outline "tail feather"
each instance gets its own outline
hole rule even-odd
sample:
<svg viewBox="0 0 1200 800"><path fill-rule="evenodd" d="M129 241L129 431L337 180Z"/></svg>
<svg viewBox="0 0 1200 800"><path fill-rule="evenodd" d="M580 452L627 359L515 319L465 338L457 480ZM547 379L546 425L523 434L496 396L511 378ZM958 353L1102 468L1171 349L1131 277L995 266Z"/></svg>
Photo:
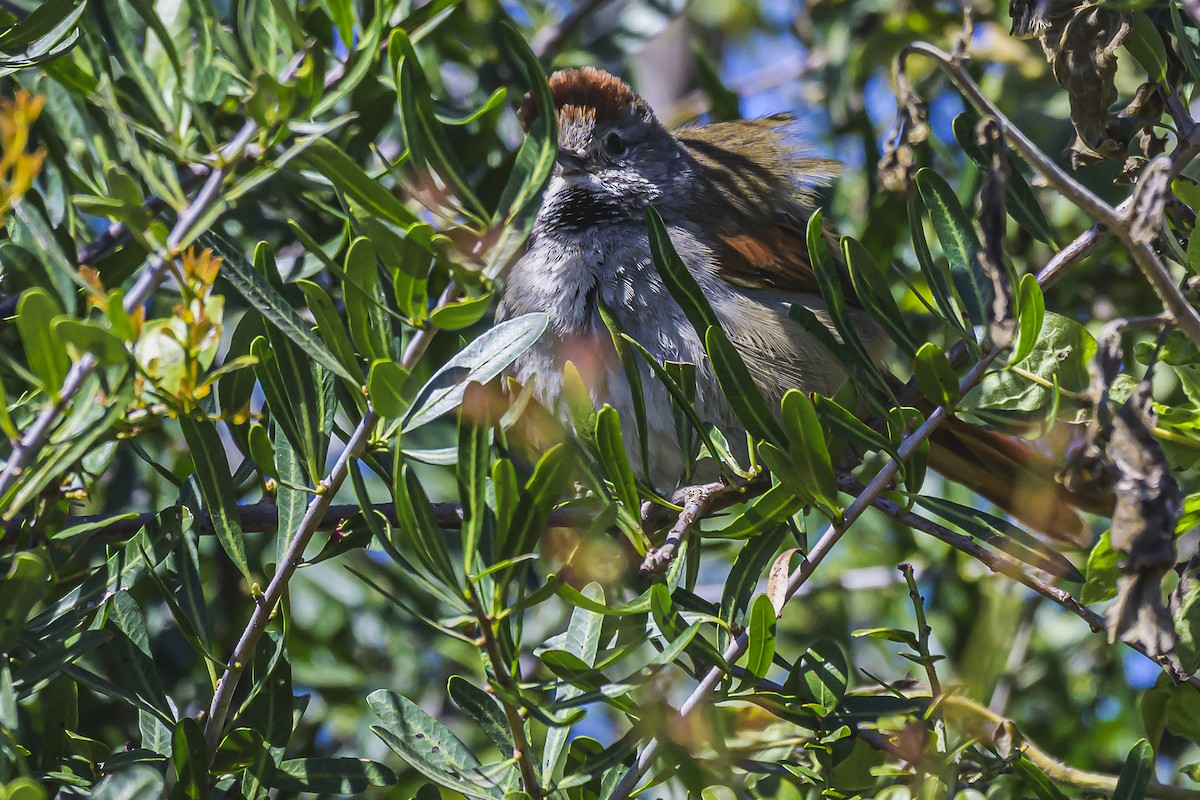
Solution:
<svg viewBox="0 0 1200 800"><path fill-rule="evenodd" d="M1111 493L1103 491L1070 491L1056 479L1061 464L1035 450L1023 441L950 417L931 437L930 466L947 478L969 488L997 505L1010 515L1047 536L1066 543L1083 546L1090 544L1091 532L1077 510L1111 517L1114 500Z"/></svg>

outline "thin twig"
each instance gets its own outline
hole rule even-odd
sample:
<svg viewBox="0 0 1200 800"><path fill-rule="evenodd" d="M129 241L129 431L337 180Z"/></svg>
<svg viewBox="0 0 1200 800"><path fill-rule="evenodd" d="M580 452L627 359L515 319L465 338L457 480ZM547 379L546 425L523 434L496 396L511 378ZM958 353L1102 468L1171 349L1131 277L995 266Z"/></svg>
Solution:
<svg viewBox="0 0 1200 800"><path fill-rule="evenodd" d="M216 753L234 691L251 655L288 583L303 558L305 548L327 515L334 495L346 477L351 461L361 455L379 418L373 409L368 408L326 479L321 484L323 490L310 504L266 591L260 598L248 624L236 646L228 667L218 684L210 708L205 730L210 753ZM417 331L408 344L401 359L401 366L410 371L425 351L436 329L426 328ZM438 302L439 308L452 301L460 291L452 281L443 292Z"/></svg>
<svg viewBox="0 0 1200 800"><path fill-rule="evenodd" d="M676 493L672 501L683 507L661 547L649 549L640 568L643 575L659 574L667 568L686 532L700 519L704 516L712 499L730 487L724 482L716 482L707 484L684 487Z"/></svg>
<svg viewBox="0 0 1200 800"><path fill-rule="evenodd" d="M290 579L301 561L306 547L337 492L346 477L351 461L361 455L379 418L373 409L369 409L356 428L328 475L319 485L320 492L309 505L275 573L263 594L256 598L256 607L247 626L238 641L222 677L217 684L207 717L205 731L210 753L215 754L222 735L232 699L239 681L252 659L255 646L274 614Z"/></svg>
<svg viewBox="0 0 1200 800"><path fill-rule="evenodd" d="M945 722L938 703L943 693L936 669L936 663L929 646L929 638L932 632L925 615L924 599L920 593L912 564L903 562L898 568L905 580L913 607L916 621L916 652L926 674L934 700L932 707L935 734L937 738L937 750L941 753L947 752L949 745Z"/></svg>
<svg viewBox="0 0 1200 800"><path fill-rule="evenodd" d="M508 700L508 696L519 696L519 678L511 674L504 659L492 625L494 621L486 612L479 598L473 583L468 582L472 609L475 615L486 654L491 663L497 686L503 691L497 695L503 708L513 739L513 749L512 757L518 765L521 775L524 792L536 800L544 796L532 758L532 750L525 731L525 724L518 707Z"/></svg>

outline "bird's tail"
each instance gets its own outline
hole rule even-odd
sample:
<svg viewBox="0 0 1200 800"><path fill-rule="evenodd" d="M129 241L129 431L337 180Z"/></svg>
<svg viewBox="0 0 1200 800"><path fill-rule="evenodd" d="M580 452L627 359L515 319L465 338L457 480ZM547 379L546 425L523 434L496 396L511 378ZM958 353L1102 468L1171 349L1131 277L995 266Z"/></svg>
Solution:
<svg viewBox="0 0 1200 800"><path fill-rule="evenodd" d="M1082 511L1111 517L1115 500L1110 491L1101 490L1069 491L1057 478L1061 464L1037 451L1024 441L951 417L932 434L929 465L948 479L965 486L994 503L1014 518L1056 540L1079 546L1090 545L1091 531L1077 512Z"/></svg>

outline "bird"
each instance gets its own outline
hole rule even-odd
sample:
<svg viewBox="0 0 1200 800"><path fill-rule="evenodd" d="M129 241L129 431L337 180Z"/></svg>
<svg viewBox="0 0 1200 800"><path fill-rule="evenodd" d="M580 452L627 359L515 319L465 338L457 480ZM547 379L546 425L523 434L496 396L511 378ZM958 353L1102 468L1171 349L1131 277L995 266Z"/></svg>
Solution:
<svg viewBox="0 0 1200 800"><path fill-rule="evenodd" d="M748 368L759 391L775 409L789 388L832 396L847 379L840 361L788 315L796 303L833 328L808 252L805 228L816 208L817 191L836 177L837 163L811 154L791 114L667 129L644 100L626 82L596 67L559 70L548 78L559 133L556 162L523 254L502 280L497 319L538 312L548 315L547 332L508 369L520 384L533 383L537 400L566 418L564 370L570 361L595 405L611 404L627 432L636 420L633 393L602 316L602 307L659 362L685 362L695 365L697 413L734 443L746 440L745 429L720 389L702 340L654 267L646 221L647 206L657 210L679 255ZM1063 543L1083 545L1091 541L1090 528L1075 509L1111 514L1111 498L1086 491L1069 491L1055 478L1060 464L1023 441L951 416L931 437L930 467L968 487L1027 525ZM664 488L681 477L685 455L679 447L669 391L644 364L639 364L646 417L648 481ZM888 359L889 340L860 303L843 266L840 285L854 328L879 364ZM543 111L527 93L518 114L527 132ZM630 463L643 464L638 437L623 437Z"/></svg>

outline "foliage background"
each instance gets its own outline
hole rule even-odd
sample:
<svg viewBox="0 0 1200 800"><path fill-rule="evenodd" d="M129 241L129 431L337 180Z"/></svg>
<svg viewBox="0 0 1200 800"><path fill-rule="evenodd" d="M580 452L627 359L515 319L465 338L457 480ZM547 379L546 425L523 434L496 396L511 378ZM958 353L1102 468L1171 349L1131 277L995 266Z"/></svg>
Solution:
<svg viewBox="0 0 1200 800"><path fill-rule="evenodd" d="M460 561L461 535L355 515L364 502L405 505L392 475L397 420L430 400L416 390L458 351L490 329L491 281L520 245L546 165L535 158L547 132L536 130L524 153L514 106L544 68L595 63L627 77L671 123L800 110L814 149L838 156L846 170L824 202L826 218L888 267L893 295L928 339L948 348L954 341L926 307L903 192L886 191L885 154L937 170L973 217L986 170L964 155L953 121L966 107L943 73L913 58L909 75L925 104L906 130L912 149L891 149L898 110L892 71L899 50L917 39L970 54L967 70L1002 112L1061 165L1076 132L1070 99L1036 41L1010 37L1010 10L998 5L821 0L797 9L788 0L529 3L309 0L45 2L0 3L4 222L0 259L1 456L57 398L69 365L93 357L97 373L61 411L65 422L0 503L6 524L0 567L0 789L12 797L162 794L252 796L351 791L379 797L412 797L429 778L387 748L366 695L380 688L408 698L463 739L502 791L537 791L476 718L512 728L494 702L484 712L446 687L454 674L527 710L534 766L541 768L551 698L571 681L572 663L539 657L543 649L570 650L571 603L539 590L552 572L601 585L611 606L646 589L620 536L580 522L543 533L535 567L521 561L490 612L446 600L422 581L421 536L444 539ZM845 653L851 691L868 698L864 718L895 737L842 739L834 719L798 727L742 699L678 724L667 714L691 693L703 652L642 670L627 698L643 717L635 732L665 734L676 744L654 771L667 781L645 796L946 796L1046 797L1113 790L1095 776L1126 774L1118 794L1140 797L1137 769L1153 767L1155 796L1198 796L1200 695L1165 678L1158 663L1093 631L1084 620L953 548L870 510L781 614L769 677L782 681L809 646ZM1159 315L1163 305L1118 238L1107 236L1045 292L1045 308L1072 322L1069 353L1034 376L1067 390L1058 402L1045 390L1020 410L1026 419L1048 419L1045 446L1060 451L1090 417L1088 361L1108 321ZM351 521L337 533L321 530L252 658L241 686L259 692L218 754L202 743L215 685L321 478L332 471L366 408L360 383L387 422L370 427L369 454L329 498ZM1185 110L1144 112L1184 130L1198 52L1188 7L1137 3L1149 27L1116 54L1115 84L1123 106L1158 66ZM1154 380L1158 437L1184 494L1195 489L1200 438L1195 346L1176 331ZM608 796L620 774L601 749L629 740L618 688L586 705L572 744L565 772L582 776L568 797ZM1014 158L1044 211L1049 237L1009 220L1003 251L1017 274L1034 273L1096 220ZM434 502L455 503L469 486L446 465L480 430L449 415L402 436L410 471ZM720 603L743 541L692 537L685 586L699 599ZM1158 243L1176 277L1194 274L1196 183L1178 179L1163 222L1176 247ZM1119 146L1072 173L1091 193L1115 205L1129 194L1120 172L1140 169ZM914 649L961 705L940 741L941 712L881 700L877 677L905 696L928 695L928 669L900 655ZM1103 612L1117 583L1117 557L1102 549L1075 558L1089 582L1060 585ZM774 552L819 534L826 522L815 510L771 527L758 592ZM1144 321L1123 331L1125 392L1143 375L1158 332ZM658 649L677 636L645 614L605 618L602 650L648 629ZM128 314L120 296L157 268L167 281ZM1018 758L1022 737L1040 747L1055 789ZM923 493L974 506L981 501L930 474ZM900 562L913 564L929 627L919 629ZM1170 610L1183 640L1195 624L1186 583ZM645 644L602 676L612 682L655 657ZM129 539L146 512L162 513L163 538ZM1196 547L1189 499L1177 541L1181 564ZM537 527L561 492L522 508ZM1014 411L993 384L990 420ZM1077 97L1105 88L1082 67ZM499 611L531 594L538 602L498 621ZM1137 114L1121 134L1141 156ZM514 445L512 457L524 481L532 458ZM485 628L500 658L471 641ZM576 609L576 632L601 620ZM279 524L253 517L276 504ZM513 666L525 681L515 702Z"/></svg>

